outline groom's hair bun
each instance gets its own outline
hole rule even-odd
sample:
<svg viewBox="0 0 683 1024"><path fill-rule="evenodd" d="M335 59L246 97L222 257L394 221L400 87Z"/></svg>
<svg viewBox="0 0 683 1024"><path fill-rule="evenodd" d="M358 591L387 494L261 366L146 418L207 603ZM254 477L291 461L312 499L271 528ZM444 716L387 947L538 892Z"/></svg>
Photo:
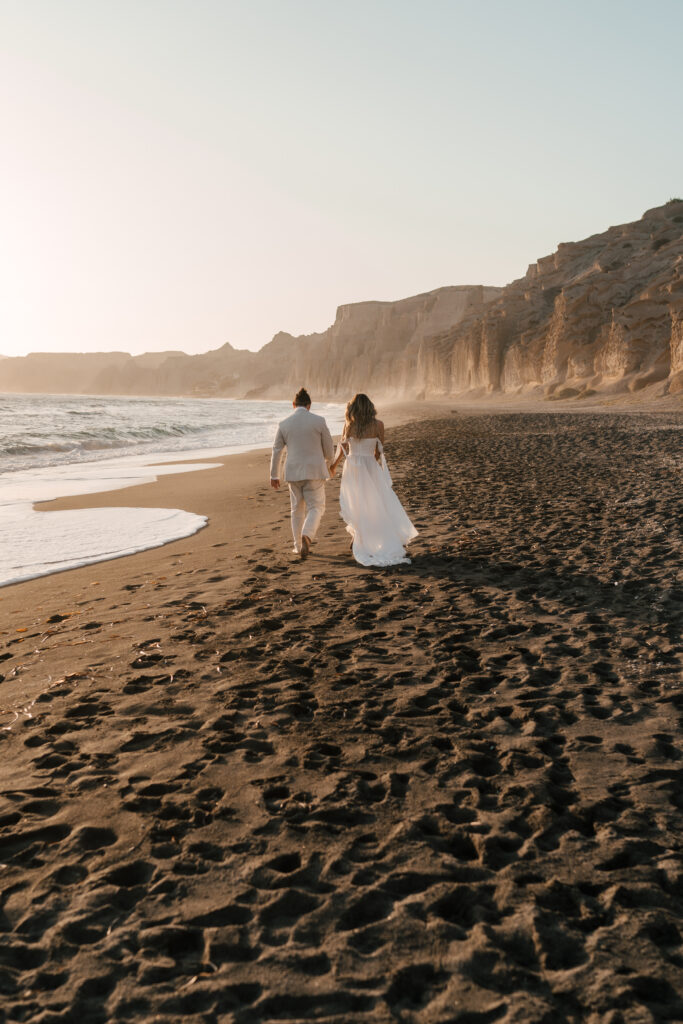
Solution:
<svg viewBox="0 0 683 1024"><path fill-rule="evenodd" d="M294 402L296 406L307 406L311 404L311 399L309 394L304 387L300 388L295 397Z"/></svg>

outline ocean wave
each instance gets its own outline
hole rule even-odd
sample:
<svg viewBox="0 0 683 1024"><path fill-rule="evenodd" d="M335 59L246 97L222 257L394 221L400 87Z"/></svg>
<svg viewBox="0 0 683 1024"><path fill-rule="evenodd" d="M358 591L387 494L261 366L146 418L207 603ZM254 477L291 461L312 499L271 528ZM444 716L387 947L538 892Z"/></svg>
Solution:
<svg viewBox="0 0 683 1024"><path fill-rule="evenodd" d="M220 449L271 443L276 423L292 410L289 402L236 401L205 399L94 398L83 396L18 396L2 396L0 403L0 473L11 473L25 469L109 458L119 452L123 455L171 452L209 448ZM335 405L317 410L332 417L330 427L340 414Z"/></svg>
<svg viewBox="0 0 683 1024"><path fill-rule="evenodd" d="M72 451L73 445L67 445L56 443L33 444L26 442L19 442L4 445L0 445L0 454L11 455L28 455L40 453L55 452L55 453Z"/></svg>
<svg viewBox="0 0 683 1024"><path fill-rule="evenodd" d="M143 427L118 428L114 427L105 427L95 431L80 431L70 434L66 433L60 442L36 436L32 439L7 439L4 443L0 443L0 454L13 455L26 455L52 452L91 451L121 447L126 447L148 441L160 441L182 437L196 437L216 430L215 425L187 424L171 424Z"/></svg>

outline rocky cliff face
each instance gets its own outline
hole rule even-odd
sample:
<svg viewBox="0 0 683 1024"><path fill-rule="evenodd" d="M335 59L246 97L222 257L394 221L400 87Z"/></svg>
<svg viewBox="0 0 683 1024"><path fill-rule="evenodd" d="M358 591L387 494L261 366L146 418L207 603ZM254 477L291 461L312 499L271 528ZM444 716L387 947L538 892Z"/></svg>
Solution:
<svg viewBox="0 0 683 1024"><path fill-rule="evenodd" d="M288 397L304 382L318 399L345 399L360 389L382 398L507 394L532 394L553 399L636 391L650 386L652 397L683 391L683 201L676 200L648 212L637 222L616 227L580 242L560 244L556 252L531 265L525 276L502 289L482 286L447 287L394 302L366 302L339 306L334 324L322 333L296 337L282 332L256 354L228 346L193 357L178 353L152 353L133 358L125 353L86 355L33 355L20 359L3 359L0 368L0 390L152 395L211 395L237 397Z"/></svg>
<svg viewBox="0 0 683 1024"><path fill-rule="evenodd" d="M578 243L561 244L555 253L530 266L524 278L509 284L481 315L472 316L421 346L418 362L418 386L428 395L448 395L467 392L516 394L534 392L556 399L639 390L653 384L656 395L683 390L683 201L676 200L646 213L640 221L613 228Z"/></svg>
<svg viewBox="0 0 683 1024"><path fill-rule="evenodd" d="M367 302L339 306L334 324L324 333L295 338L285 334L278 335L258 353L264 362L259 369L259 384L264 391L281 393L284 384L286 395L303 382L321 398L345 398L361 389L388 397L413 394L420 350L423 344L469 316L481 314L487 303L500 294L501 289L481 286L445 287L396 302Z"/></svg>
<svg viewBox="0 0 683 1024"><path fill-rule="evenodd" d="M216 395L243 397L243 392L252 379L251 367L255 365L256 353L236 350L227 344L217 350L195 356L189 356L183 353L167 353L157 360L150 360L150 354L128 358L127 362L114 368L103 370L91 383L90 389L93 393L115 395Z"/></svg>

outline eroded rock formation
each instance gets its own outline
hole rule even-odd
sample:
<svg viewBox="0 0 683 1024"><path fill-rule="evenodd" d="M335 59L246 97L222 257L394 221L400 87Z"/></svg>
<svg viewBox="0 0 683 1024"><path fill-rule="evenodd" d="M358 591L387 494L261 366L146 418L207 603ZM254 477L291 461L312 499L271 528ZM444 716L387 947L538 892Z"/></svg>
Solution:
<svg viewBox="0 0 683 1024"><path fill-rule="evenodd" d="M657 394L683 391L683 201L676 200L648 212L637 222L619 226L576 243L561 244L555 253L531 265L523 278L508 285L481 315L468 317L452 329L424 343L420 349L418 383L429 396L476 391L483 394L537 392L549 397L573 397L631 391L658 384Z"/></svg>
<svg viewBox="0 0 683 1024"><path fill-rule="evenodd" d="M501 289L482 286L459 286L442 288L395 302L366 302L339 306L334 324L324 333L295 338L286 334L279 334L257 354L265 361L259 368L259 383L264 392L281 391L281 382L286 383L286 393L303 381L321 397L345 397L361 389L389 397L415 394L419 355L422 345L469 316L478 316Z"/></svg>

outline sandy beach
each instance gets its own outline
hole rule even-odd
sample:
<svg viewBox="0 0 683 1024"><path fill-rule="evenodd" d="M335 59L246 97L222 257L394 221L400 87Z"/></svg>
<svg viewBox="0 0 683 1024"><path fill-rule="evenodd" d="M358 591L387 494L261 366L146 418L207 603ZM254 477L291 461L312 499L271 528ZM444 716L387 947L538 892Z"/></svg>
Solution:
<svg viewBox="0 0 683 1024"><path fill-rule="evenodd" d="M370 572L351 561L337 503L339 480L329 482L327 514L308 562L292 555L288 495L269 490L267 451L217 459L216 469L163 478L153 485L53 503L52 508L161 505L209 516L209 526L190 538L132 556L0 589L0 754L2 758L0 826L0 1020L53 1022L168 1021L250 1024L264 1021L637 1024L683 1020L683 744L682 740L681 412L451 412L391 427L386 447L395 488L420 532L410 565Z"/></svg>

